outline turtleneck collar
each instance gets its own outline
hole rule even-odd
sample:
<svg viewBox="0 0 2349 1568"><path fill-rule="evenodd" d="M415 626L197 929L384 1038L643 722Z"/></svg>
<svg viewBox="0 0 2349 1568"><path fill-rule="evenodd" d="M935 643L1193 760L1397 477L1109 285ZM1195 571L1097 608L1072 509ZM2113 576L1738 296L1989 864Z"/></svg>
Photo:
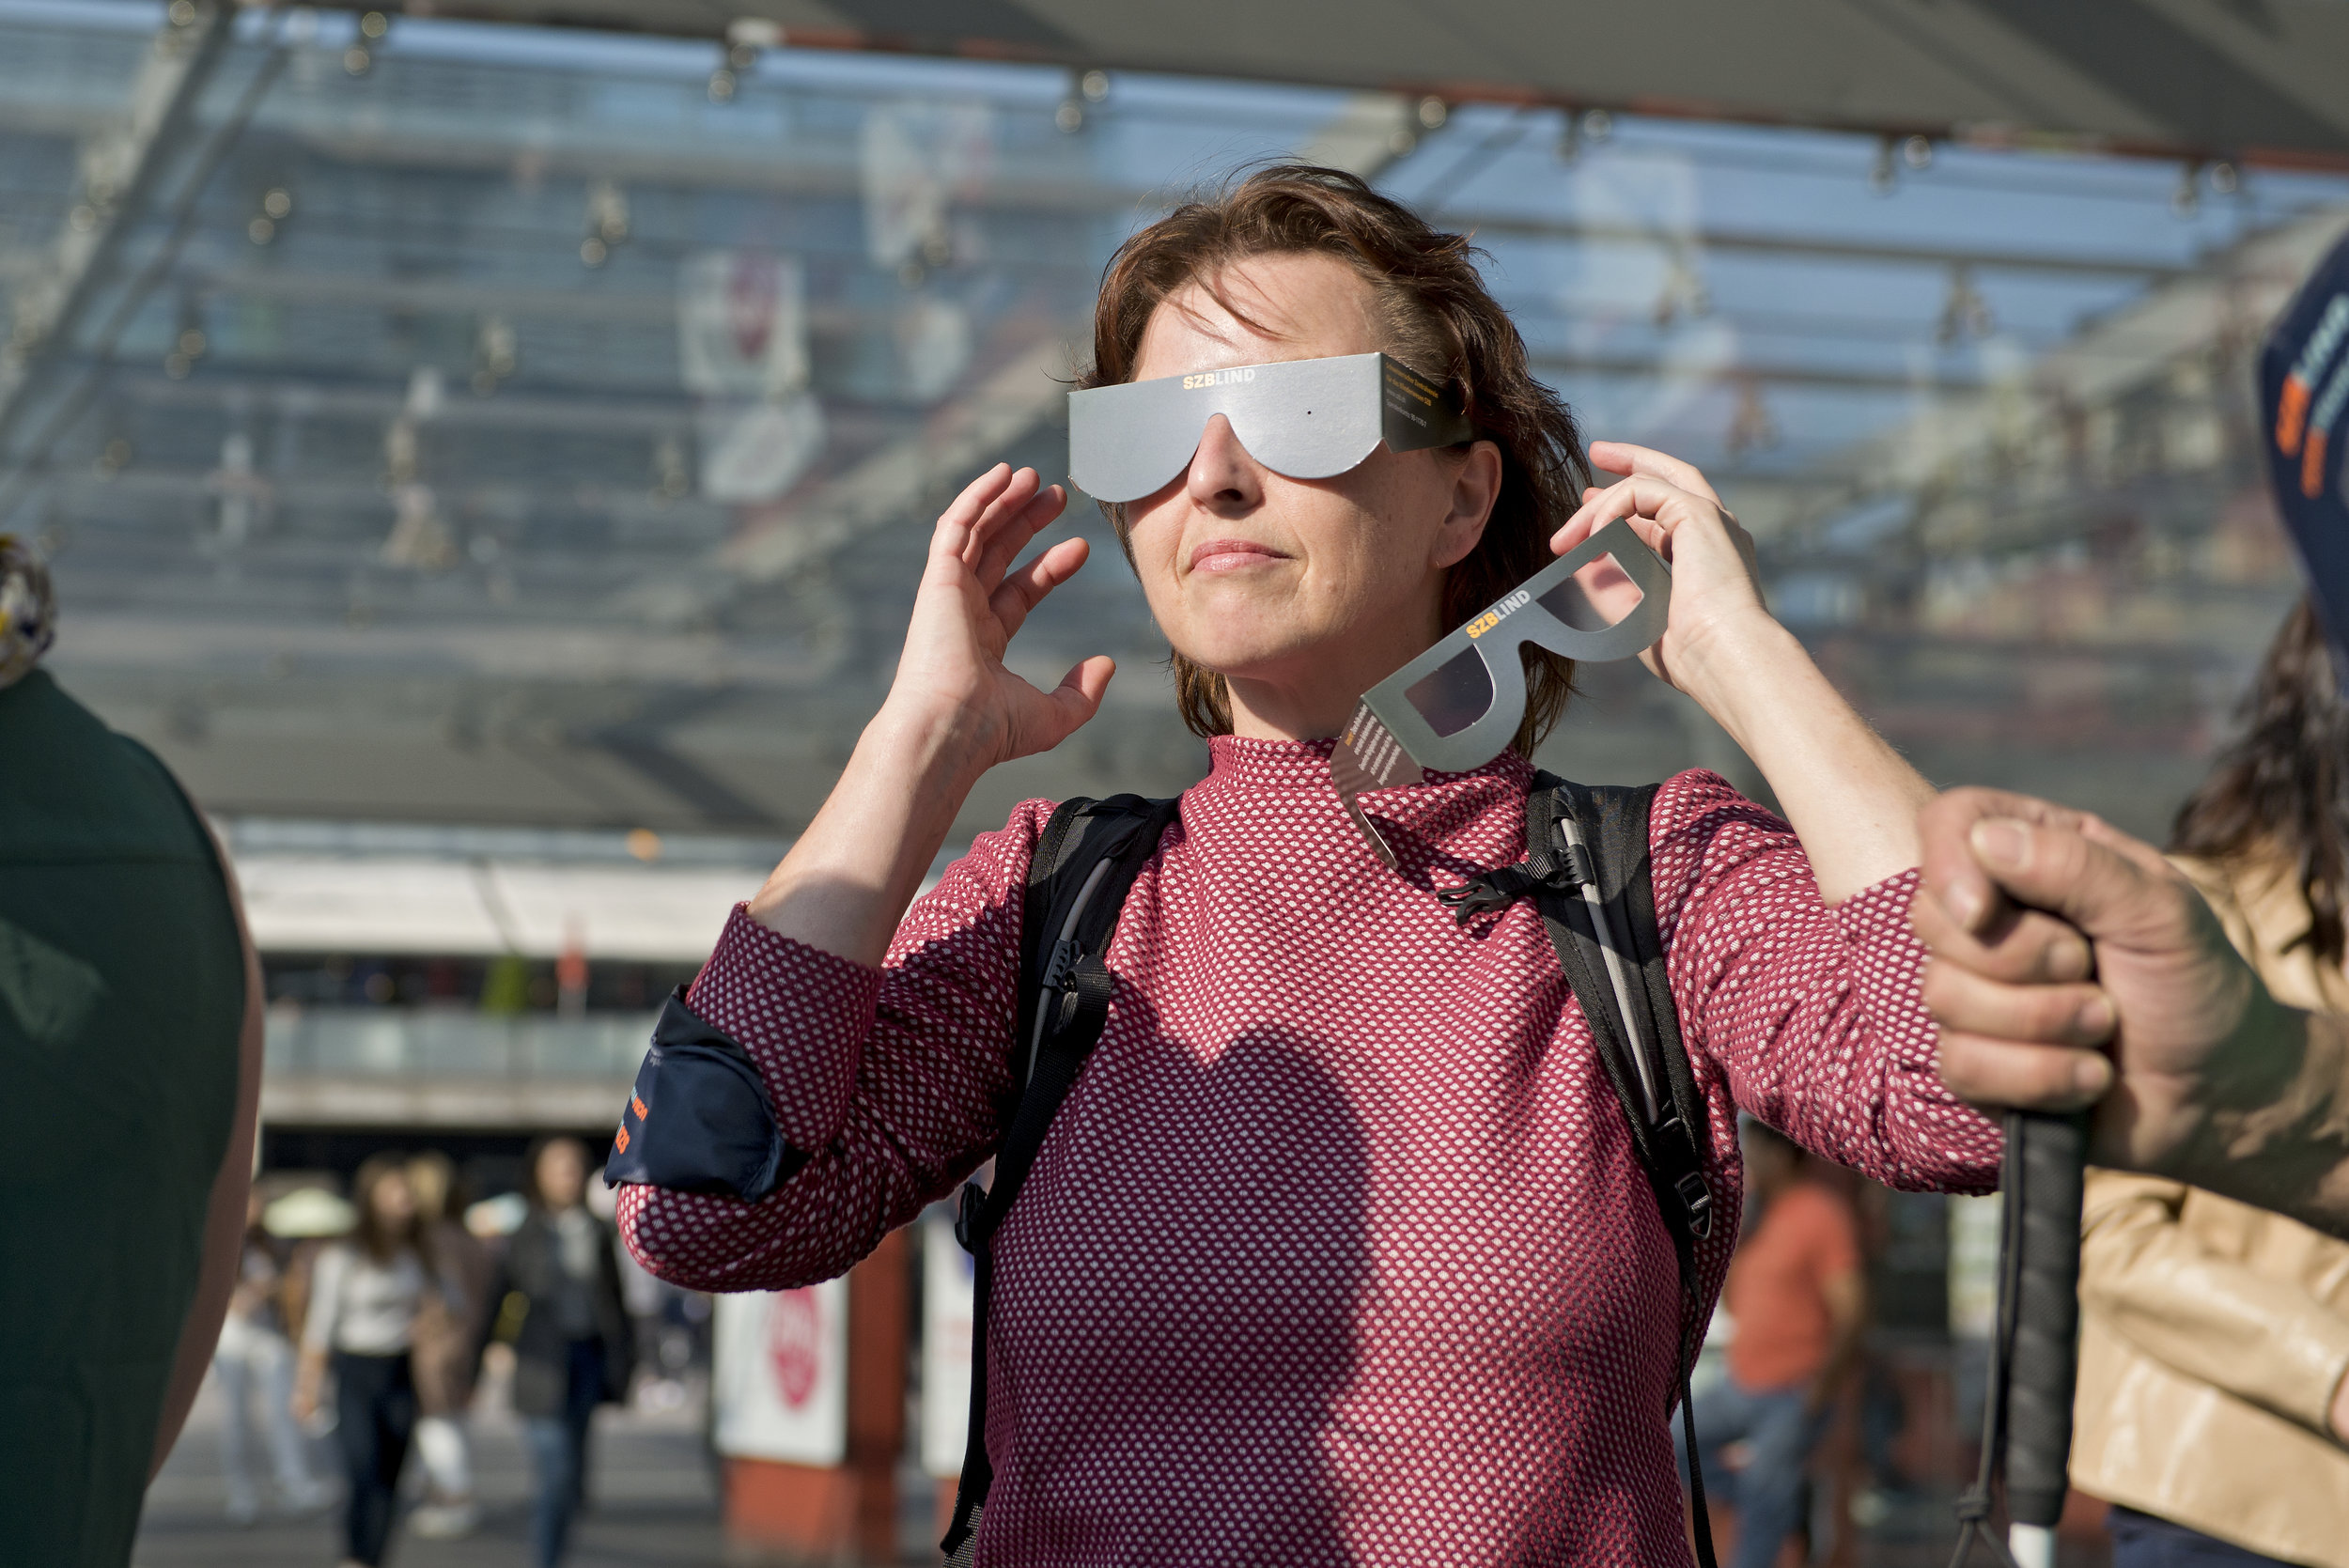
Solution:
<svg viewBox="0 0 2349 1568"><path fill-rule="evenodd" d="M1246 738L1224 734L1209 740L1211 769L1206 785L1222 791L1240 793L1315 791L1334 794L1328 766L1335 744L1334 739L1293 740ZM1402 803L1425 791L1439 791L1470 780L1489 780L1514 787L1520 794L1530 787L1533 771L1529 762L1513 752L1505 752L1479 768L1460 773L1429 771L1423 784L1372 792L1365 799Z"/></svg>

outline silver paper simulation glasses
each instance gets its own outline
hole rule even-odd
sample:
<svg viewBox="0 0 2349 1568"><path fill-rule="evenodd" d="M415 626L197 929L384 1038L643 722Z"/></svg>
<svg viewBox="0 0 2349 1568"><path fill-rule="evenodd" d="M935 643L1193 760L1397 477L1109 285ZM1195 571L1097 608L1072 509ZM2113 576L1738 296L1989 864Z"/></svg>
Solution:
<svg viewBox="0 0 2349 1568"><path fill-rule="evenodd" d="M1670 599L1671 569L1624 520L1611 521L1367 692L1332 753L1332 779L1350 816L1386 864L1395 865L1394 853L1358 806L1361 791L1421 783L1425 768L1462 773L1482 766L1508 747L1523 719L1528 691L1519 647L1528 642L1578 661L1603 662L1634 656L1654 644L1665 629ZM1602 608L1577 576L1608 557L1640 592L1635 603L1615 593Z"/></svg>
<svg viewBox="0 0 2349 1568"><path fill-rule="evenodd" d="M1382 440L1394 452L1453 445L1472 439L1474 430L1452 393L1381 352L1221 368L1074 392L1069 395L1070 478L1099 502L1125 503L1153 494L1176 479L1190 464L1212 414L1224 413L1242 446L1263 466L1295 479L1323 478L1345 473L1362 462Z"/></svg>

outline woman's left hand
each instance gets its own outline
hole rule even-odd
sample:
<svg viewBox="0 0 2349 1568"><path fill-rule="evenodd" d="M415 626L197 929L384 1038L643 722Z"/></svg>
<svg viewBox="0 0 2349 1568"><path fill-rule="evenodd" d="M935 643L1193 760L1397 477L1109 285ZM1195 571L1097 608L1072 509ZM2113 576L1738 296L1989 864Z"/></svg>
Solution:
<svg viewBox="0 0 2349 1568"><path fill-rule="evenodd" d="M1666 630L1657 643L1640 657L1651 670L1674 687L1687 691L1686 678L1704 658L1747 628L1767 622L1756 573L1754 543L1696 467L1661 452L1625 442L1598 442L1589 448L1594 466L1627 476L1610 487L1586 489L1582 505L1551 537L1552 551L1563 555L1608 522L1623 518L1672 568L1672 598ZM1578 575L1595 605L1627 613L1638 593L1628 580L1611 569L1597 575L1587 570Z"/></svg>

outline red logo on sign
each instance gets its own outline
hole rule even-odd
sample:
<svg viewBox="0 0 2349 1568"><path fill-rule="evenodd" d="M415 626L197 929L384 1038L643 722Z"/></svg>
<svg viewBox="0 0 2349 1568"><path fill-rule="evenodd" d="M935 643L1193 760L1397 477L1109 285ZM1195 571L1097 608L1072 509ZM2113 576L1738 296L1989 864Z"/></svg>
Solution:
<svg viewBox="0 0 2349 1568"><path fill-rule="evenodd" d="M768 1322L768 1349L778 1395L787 1409L797 1410L805 1405L814 1393L822 1368L823 1312L816 1289L808 1288L777 1293L772 1298Z"/></svg>

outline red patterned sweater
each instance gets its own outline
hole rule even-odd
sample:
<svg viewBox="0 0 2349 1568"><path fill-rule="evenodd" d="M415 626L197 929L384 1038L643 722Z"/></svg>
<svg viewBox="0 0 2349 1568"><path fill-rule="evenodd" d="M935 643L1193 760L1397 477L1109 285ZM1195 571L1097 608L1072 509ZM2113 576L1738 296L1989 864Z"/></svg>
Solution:
<svg viewBox="0 0 2349 1568"><path fill-rule="evenodd" d="M1429 892L1520 858L1530 770L1518 757L1364 799L1392 823L1404 875L1388 872L1358 839L1327 778L1328 744L1225 739L1129 896L1106 959L1119 983L1106 1030L997 1237L987 1436L996 1473L976 1559L994 1565L1686 1563L1688 1555L1668 1427L1680 1304L1675 1260L1582 1015L1529 902L1460 930ZM628 1245L655 1275L699 1289L787 1288L838 1275L990 1157L1007 1127L1022 879L1050 804L1027 801L910 909L879 970L808 949L736 913L689 1000L758 1062L786 1139L816 1157L762 1203L628 1187L619 1208ZM1823 1155L1896 1187L1983 1190L1996 1183L1997 1130L1943 1089L1918 986L1922 953L1906 928L1913 872L1826 908L1792 831L1708 772L1669 780L1652 810L1653 885L1685 1041L1712 1112L1712 1180L1735 1214L1739 1106ZM1700 1257L1709 1304L1733 1244L1724 1225Z"/></svg>

